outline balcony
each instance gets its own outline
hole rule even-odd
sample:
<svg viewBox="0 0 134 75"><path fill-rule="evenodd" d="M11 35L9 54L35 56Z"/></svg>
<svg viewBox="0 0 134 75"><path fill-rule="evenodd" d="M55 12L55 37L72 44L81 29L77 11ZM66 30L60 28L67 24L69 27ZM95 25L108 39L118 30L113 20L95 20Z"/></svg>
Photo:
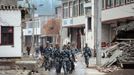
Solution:
<svg viewBox="0 0 134 75"><path fill-rule="evenodd" d="M117 7L115 7L108 9L102 11L102 21L107 21L112 20L125 18L132 17L134 16L134 11L133 6L134 8L134 3L130 4Z"/></svg>
<svg viewBox="0 0 134 75"><path fill-rule="evenodd" d="M36 35L40 35L41 33L41 28L30 28L26 29L23 29L24 36L29 36Z"/></svg>
<svg viewBox="0 0 134 75"><path fill-rule="evenodd" d="M36 21L27 21L26 24L26 28L24 29L23 30L24 35L34 35L32 34L36 35L40 35L41 34L41 30L40 21L38 20L34 20Z"/></svg>

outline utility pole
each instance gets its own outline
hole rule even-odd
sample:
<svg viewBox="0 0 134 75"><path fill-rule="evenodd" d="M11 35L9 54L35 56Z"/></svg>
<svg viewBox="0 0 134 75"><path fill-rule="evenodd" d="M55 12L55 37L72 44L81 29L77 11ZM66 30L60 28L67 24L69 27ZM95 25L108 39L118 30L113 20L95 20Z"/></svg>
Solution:
<svg viewBox="0 0 134 75"><path fill-rule="evenodd" d="M95 31L94 29L95 33L95 47L97 55L96 58L96 63L99 67L101 64L101 31L102 33L101 28L102 28L101 25L101 19L102 5L102 0L92 0L93 2L93 6L92 4L93 8L93 19L94 21L93 20L94 24Z"/></svg>
<svg viewBox="0 0 134 75"><path fill-rule="evenodd" d="M35 8L33 2L33 0L32 1L32 7L29 9L31 9L31 13L32 25L32 42L31 40L32 44L31 50L32 56L34 53L34 48L35 50L34 45L34 40L35 42L34 36L34 32L35 34L34 29L34 25L35 27L34 20L34 12Z"/></svg>

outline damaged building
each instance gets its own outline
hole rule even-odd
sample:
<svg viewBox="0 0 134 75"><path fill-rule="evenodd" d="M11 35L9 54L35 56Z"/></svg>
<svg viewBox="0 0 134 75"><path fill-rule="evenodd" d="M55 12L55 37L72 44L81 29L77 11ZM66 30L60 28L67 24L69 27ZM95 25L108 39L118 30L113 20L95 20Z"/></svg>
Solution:
<svg viewBox="0 0 134 75"><path fill-rule="evenodd" d="M118 62L119 62L121 67L124 67L124 64L133 64L134 62L133 56L134 48L134 34L133 36L134 30L134 0L102 0L102 9L103 7L102 14L102 48L105 56L111 58L102 66L108 67L112 65L113 63Z"/></svg>
<svg viewBox="0 0 134 75"><path fill-rule="evenodd" d="M108 44L106 45L111 45L111 43L116 41L119 40L128 39L132 39L134 38L132 34L133 33L134 21L133 23L134 19L134 13L133 15L134 9L133 10L134 6L134 0L117 0L119 1L113 0L107 0L109 1L103 0L102 7L103 7L102 14L102 39L103 37L102 42L104 42Z"/></svg>

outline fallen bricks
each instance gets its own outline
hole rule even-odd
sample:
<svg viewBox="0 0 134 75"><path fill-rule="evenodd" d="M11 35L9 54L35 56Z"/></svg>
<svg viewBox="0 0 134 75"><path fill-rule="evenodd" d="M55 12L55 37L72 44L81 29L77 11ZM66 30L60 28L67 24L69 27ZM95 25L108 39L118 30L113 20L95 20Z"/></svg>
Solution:
<svg viewBox="0 0 134 75"><path fill-rule="evenodd" d="M116 71L120 69L120 68L116 66L113 66L109 67L97 67L97 69L100 73L101 72L107 73Z"/></svg>
<svg viewBox="0 0 134 75"><path fill-rule="evenodd" d="M134 42L132 41L130 42L122 42L118 43L115 45L107 49L107 53L111 54L111 55L108 61L101 66L104 67L108 67L112 66L115 62L119 62L117 63L120 64L121 67L123 67L122 64L134 64Z"/></svg>

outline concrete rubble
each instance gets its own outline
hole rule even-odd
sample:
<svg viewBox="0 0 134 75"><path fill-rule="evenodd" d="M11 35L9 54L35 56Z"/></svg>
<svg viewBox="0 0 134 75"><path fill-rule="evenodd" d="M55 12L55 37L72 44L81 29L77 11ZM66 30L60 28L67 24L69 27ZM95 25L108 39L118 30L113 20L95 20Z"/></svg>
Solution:
<svg viewBox="0 0 134 75"><path fill-rule="evenodd" d="M101 72L107 73L116 71L120 69L120 68L116 66L113 66L109 67L97 67L97 69L100 73Z"/></svg>
<svg viewBox="0 0 134 75"><path fill-rule="evenodd" d="M118 58L118 59L120 62L121 63L129 63L127 64L132 63L133 65L134 61L134 42L129 42L131 43L127 42L123 42L125 43L121 43L119 46L120 50L124 53L121 54L123 55Z"/></svg>
<svg viewBox="0 0 134 75"><path fill-rule="evenodd" d="M1 59L0 62L0 75L40 75L38 71L38 69L41 64L39 61L41 61L30 57L22 57L24 58L16 59Z"/></svg>
<svg viewBox="0 0 134 75"><path fill-rule="evenodd" d="M104 72L112 72L119 69L119 66L121 68L125 67L122 65L127 64L134 64L134 41L129 42L127 41L123 42L116 43L116 44L112 46L107 49L106 50L107 55L109 58L110 59L106 61L101 67L97 68L99 71Z"/></svg>
<svg viewBox="0 0 134 75"><path fill-rule="evenodd" d="M30 70L1 70L0 73L0 75L28 75L29 71Z"/></svg>

